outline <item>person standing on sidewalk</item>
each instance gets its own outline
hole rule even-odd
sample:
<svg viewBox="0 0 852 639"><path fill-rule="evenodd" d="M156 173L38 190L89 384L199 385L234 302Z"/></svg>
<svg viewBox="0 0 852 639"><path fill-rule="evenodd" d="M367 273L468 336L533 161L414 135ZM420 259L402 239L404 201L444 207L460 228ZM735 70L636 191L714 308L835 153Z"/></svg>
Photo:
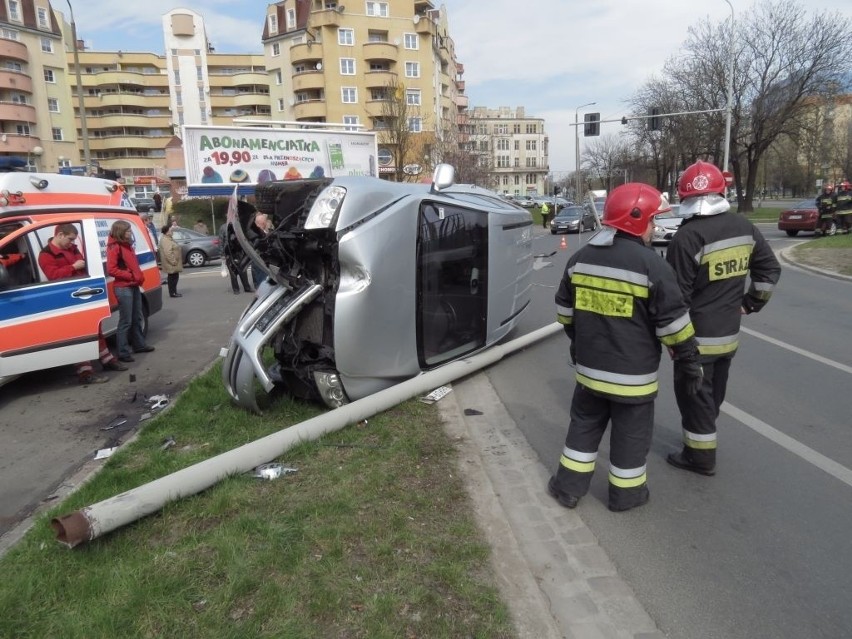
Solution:
<svg viewBox="0 0 852 639"><path fill-rule="evenodd" d="M76 245L76 241L78 234L77 227L73 224L59 224L54 230L54 234L40 253L38 259L39 265L46 276L50 281L87 275L86 263L84 257ZM99 359L104 370L123 371L128 368L120 363L111 353L99 325L98 331ZM102 383L109 381L109 378L95 375L93 366L91 361L84 361L75 365L76 373L81 384Z"/></svg>
<svg viewBox="0 0 852 639"><path fill-rule="evenodd" d="M167 225L163 225L161 229L161 237L158 249L160 257L161 268L167 275L167 284L170 297L175 298L183 297L177 290L177 286L183 266L182 251L172 237L173 226Z"/></svg>
<svg viewBox="0 0 852 639"><path fill-rule="evenodd" d="M725 397L731 362L737 350L741 315L760 311L768 301L780 277L780 265L772 250L758 229L742 215L729 213L730 205L725 198L726 180L720 169L710 163L698 161L685 170L678 183L678 193L681 201L680 216L686 217L668 247L666 258L675 271L680 289L689 308L697 339L704 376L697 393L678 377L678 367L675 361L675 394L682 420L683 450L667 455L667 462L678 468L709 476L715 474L717 439L716 420ZM746 291L747 277L751 281Z"/></svg>
<svg viewBox="0 0 852 639"><path fill-rule="evenodd" d="M628 183L614 189L604 205L603 229L569 259L556 295L557 316L570 340L569 354L577 372L567 437L556 474L549 479L548 491L561 505L572 509L588 491L596 463L599 445L608 424L612 421L608 503L611 511L625 511L645 504L649 498L645 465L653 433L654 401L658 391L658 371L663 343L670 351L685 382L697 388L702 375L693 327L674 274L662 257L649 248L654 229L653 216L671 209L658 190L646 184Z"/></svg>
<svg viewBox="0 0 852 639"><path fill-rule="evenodd" d="M106 250L107 264L107 273L114 278L114 291L119 305L119 321L117 331L117 345L119 353L119 360L123 362L133 362L132 353L141 353L154 351L154 347L146 344L143 328L143 313L141 288L144 278L133 245L133 233L130 223L118 219L112 226L108 237Z"/></svg>

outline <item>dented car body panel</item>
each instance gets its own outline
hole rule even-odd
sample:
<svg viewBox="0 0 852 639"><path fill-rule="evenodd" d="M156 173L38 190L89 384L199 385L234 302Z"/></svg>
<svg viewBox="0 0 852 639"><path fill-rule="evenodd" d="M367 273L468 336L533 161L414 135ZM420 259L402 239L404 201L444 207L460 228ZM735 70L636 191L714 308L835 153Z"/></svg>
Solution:
<svg viewBox="0 0 852 639"><path fill-rule="evenodd" d="M277 387L291 395L337 406L366 396L496 343L510 332L529 303L532 271L532 220L527 211L482 188L451 184L444 173L443 181L426 184L393 183L365 176L266 184L257 194L257 210L273 219L269 234L258 233L254 208L244 202L229 229L228 258L236 262L261 261L269 277L237 325L224 361L223 378L230 395L241 405L256 412L255 379L267 393ZM263 362L267 347L274 353L274 364Z"/></svg>

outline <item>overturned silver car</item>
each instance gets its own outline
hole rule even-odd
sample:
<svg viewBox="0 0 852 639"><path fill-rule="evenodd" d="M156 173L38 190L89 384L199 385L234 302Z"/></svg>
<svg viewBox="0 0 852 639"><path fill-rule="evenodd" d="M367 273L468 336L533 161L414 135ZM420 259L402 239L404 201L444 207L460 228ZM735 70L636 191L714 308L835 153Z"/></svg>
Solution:
<svg viewBox="0 0 852 639"><path fill-rule="evenodd" d="M236 326L224 359L223 380L231 396L243 407L258 412L256 380L267 393L279 388L291 396L323 402L332 408L363 397L494 344L512 330L530 300L532 268L532 223L530 213L492 192L474 186L453 184L453 168L442 164L435 171L432 184L394 183L370 177L343 177L270 182L257 186L255 206L240 201L237 215L228 225L224 253L236 265L263 269L268 278ZM271 221L266 233L257 227L256 216L265 212Z"/></svg>

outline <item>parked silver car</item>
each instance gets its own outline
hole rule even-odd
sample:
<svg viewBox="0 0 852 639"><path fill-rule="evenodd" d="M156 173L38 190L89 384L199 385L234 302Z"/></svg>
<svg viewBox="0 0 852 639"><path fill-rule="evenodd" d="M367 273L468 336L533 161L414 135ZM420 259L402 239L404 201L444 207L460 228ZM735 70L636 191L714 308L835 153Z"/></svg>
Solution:
<svg viewBox="0 0 852 639"><path fill-rule="evenodd" d="M671 206L671 210L654 217L654 230L652 238L652 246L667 246L671 241L678 229L684 218L679 213L680 206L676 204Z"/></svg>
<svg viewBox="0 0 852 639"><path fill-rule="evenodd" d="M196 231L176 226L172 231L172 238L181 248L183 263L193 267L199 267L213 260L221 259L221 246L218 236L205 235Z"/></svg>
<svg viewBox="0 0 852 639"><path fill-rule="evenodd" d="M243 407L257 411L256 380L267 393L278 387L293 397L318 400L334 408L490 346L508 334L530 302L532 266L532 220L529 212L484 189L468 185L453 185L453 167L442 165L436 168L432 184L396 183L368 177L347 177L270 182L256 188L256 207L240 201L236 219L227 226L226 255L238 265L259 264L268 276L235 328L223 365L223 380L231 396ZM254 222L257 209L271 216L273 228L267 235L260 232ZM267 348L275 355L273 364L263 360Z"/></svg>

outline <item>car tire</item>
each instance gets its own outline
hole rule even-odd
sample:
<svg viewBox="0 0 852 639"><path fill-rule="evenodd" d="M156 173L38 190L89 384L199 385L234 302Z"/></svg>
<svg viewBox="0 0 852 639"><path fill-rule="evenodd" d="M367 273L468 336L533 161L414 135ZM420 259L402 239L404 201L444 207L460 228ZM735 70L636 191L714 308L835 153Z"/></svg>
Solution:
<svg viewBox="0 0 852 639"><path fill-rule="evenodd" d="M786 230L786 234L790 237L795 237L798 235L799 231L800 230Z"/></svg>
<svg viewBox="0 0 852 639"><path fill-rule="evenodd" d="M551 231L550 231L552 235L556 235L558 231L551 229Z"/></svg>
<svg viewBox="0 0 852 639"><path fill-rule="evenodd" d="M207 259L206 255L202 251L195 249L189 252L186 257L186 262L189 266L194 267L201 267L206 263Z"/></svg>

